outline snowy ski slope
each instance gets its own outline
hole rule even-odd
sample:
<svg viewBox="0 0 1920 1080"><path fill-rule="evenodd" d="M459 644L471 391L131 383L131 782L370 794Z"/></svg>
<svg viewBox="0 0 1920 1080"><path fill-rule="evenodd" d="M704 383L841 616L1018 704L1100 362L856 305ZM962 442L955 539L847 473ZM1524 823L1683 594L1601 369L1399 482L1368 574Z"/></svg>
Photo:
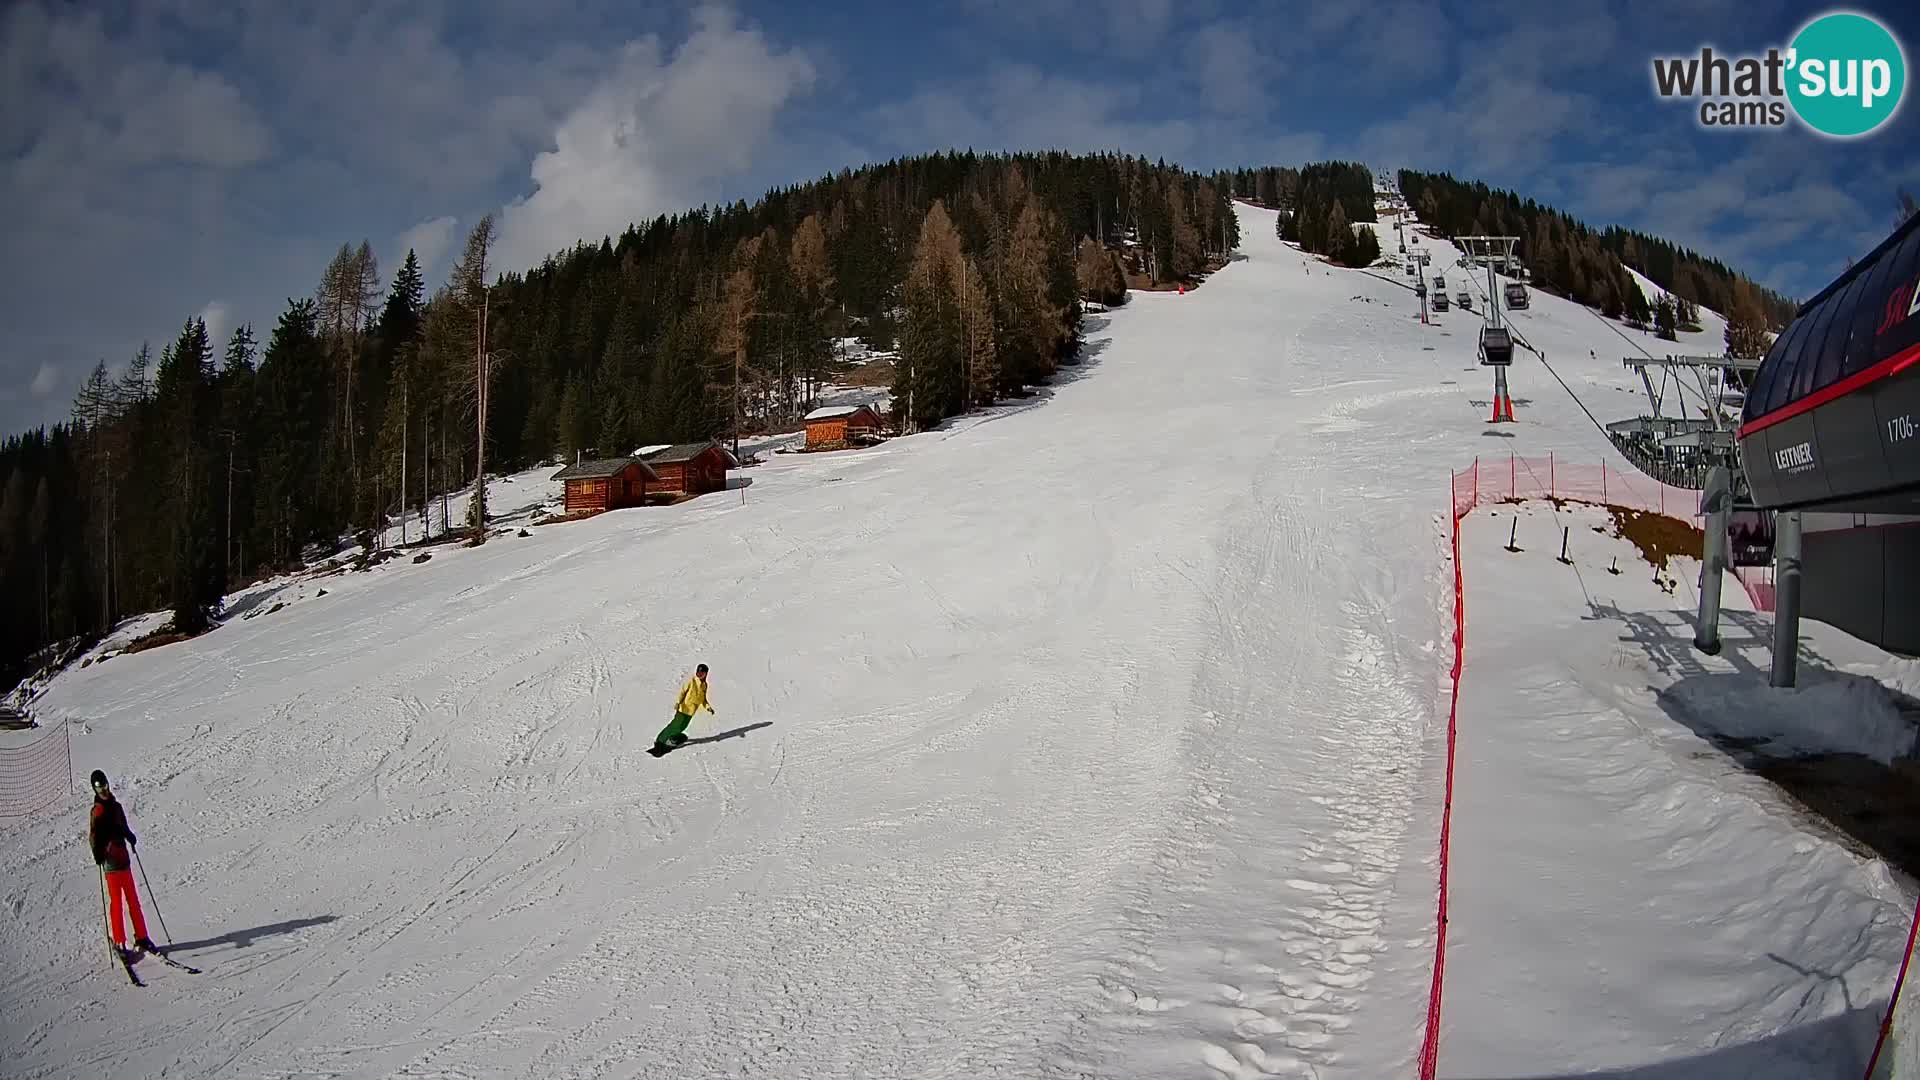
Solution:
<svg viewBox="0 0 1920 1080"><path fill-rule="evenodd" d="M1559 453L1625 468L1573 395L1607 421L1639 411L1613 325L1542 293L1516 321L1572 392L1530 358L1512 372L1518 424L1487 428L1491 379L1472 356L1479 315L1456 310L1423 327L1394 271L1338 271L1275 240L1272 213L1240 206L1246 255L1190 294L1147 293L1090 322L1089 361L1041 396L867 451L770 457L744 487L673 507L620 512L329 579L327 594L192 641L63 674L40 701L41 714L75 718L74 769L114 775L168 923L203 976L152 966L136 991L111 967L97 922L97 880L81 841L85 800L0 833L15 903L0 932L8 1076L1369 1077L1409 1075L1426 1009L1449 650L1448 473L1480 455ZM696 720L693 744L659 761L644 753L693 663L711 664L716 715Z"/></svg>

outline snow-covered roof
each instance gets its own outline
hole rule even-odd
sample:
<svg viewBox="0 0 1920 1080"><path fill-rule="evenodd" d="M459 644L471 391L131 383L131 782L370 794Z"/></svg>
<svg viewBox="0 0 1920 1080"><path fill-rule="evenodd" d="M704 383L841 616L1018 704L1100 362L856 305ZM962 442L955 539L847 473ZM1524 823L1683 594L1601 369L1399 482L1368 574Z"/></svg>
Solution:
<svg viewBox="0 0 1920 1080"><path fill-rule="evenodd" d="M669 448L672 444L655 444L644 446L634 450L631 456L643 458L658 452Z"/></svg>
<svg viewBox="0 0 1920 1080"><path fill-rule="evenodd" d="M643 461L629 457L625 458L585 459L568 466L553 474L552 480L590 479L614 476L637 464L650 478L658 475Z"/></svg>
<svg viewBox="0 0 1920 1080"><path fill-rule="evenodd" d="M709 450L719 451L730 467L739 467L739 462L727 448L712 440L706 441L664 445L646 449L641 456L648 462L667 464L690 461Z"/></svg>
<svg viewBox="0 0 1920 1080"><path fill-rule="evenodd" d="M830 406L818 408L807 414L803 419L807 421L830 419L853 415L863 409L871 409L867 404L853 405Z"/></svg>

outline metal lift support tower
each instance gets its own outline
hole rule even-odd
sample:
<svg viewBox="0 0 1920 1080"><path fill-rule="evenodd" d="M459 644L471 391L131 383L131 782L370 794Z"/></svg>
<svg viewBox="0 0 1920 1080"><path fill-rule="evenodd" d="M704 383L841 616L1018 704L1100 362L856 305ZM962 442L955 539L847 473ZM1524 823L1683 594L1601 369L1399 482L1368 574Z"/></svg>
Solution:
<svg viewBox="0 0 1920 1080"><path fill-rule="evenodd" d="M1454 239L1465 247L1471 259L1484 249L1487 272L1487 303L1486 322L1482 329L1480 350L1481 364L1494 368L1495 384L1491 422L1510 422L1514 420L1506 372L1511 365L1512 345L1511 333L1504 325L1501 294L1496 275L1496 257L1499 265L1509 265L1519 238L1512 236L1462 236Z"/></svg>

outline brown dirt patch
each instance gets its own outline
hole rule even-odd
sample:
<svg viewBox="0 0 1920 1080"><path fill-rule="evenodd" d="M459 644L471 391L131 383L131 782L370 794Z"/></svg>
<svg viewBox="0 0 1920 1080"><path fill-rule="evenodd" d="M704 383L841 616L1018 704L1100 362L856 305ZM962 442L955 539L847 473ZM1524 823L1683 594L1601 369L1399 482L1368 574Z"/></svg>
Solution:
<svg viewBox="0 0 1920 1080"><path fill-rule="evenodd" d="M1699 558L1703 552L1704 532L1690 523L1661 514L1608 505L1607 509L1614 519L1617 534L1632 543L1653 567L1667 569L1669 559L1677 556Z"/></svg>
<svg viewBox="0 0 1920 1080"><path fill-rule="evenodd" d="M196 635L181 633L167 628L138 638L121 650L121 654L130 655L190 639Z"/></svg>
<svg viewBox="0 0 1920 1080"><path fill-rule="evenodd" d="M529 523L533 526L537 526L583 520L607 511L594 509L560 514L548 514L538 517Z"/></svg>
<svg viewBox="0 0 1920 1080"><path fill-rule="evenodd" d="M891 358L877 358L865 364L852 367L837 379L844 386L871 388L890 387L894 381L895 365Z"/></svg>
<svg viewBox="0 0 1920 1080"><path fill-rule="evenodd" d="M1920 761L1901 759L1888 766L1858 755L1821 755L1794 759L1762 759L1752 766L1757 773L1775 783L1793 798L1816 826L1825 825L1857 853L1878 855L1909 875L1920 877Z"/></svg>
<svg viewBox="0 0 1920 1080"><path fill-rule="evenodd" d="M1701 558L1704 550L1704 531L1690 523L1662 514L1607 504L1603 507L1612 515L1615 534L1633 543L1647 562L1658 569L1666 569L1672 557ZM1502 504L1515 505L1537 501L1549 502L1556 510L1564 510L1571 505L1598 505L1593 503L1551 496L1529 498L1506 497L1498 501Z"/></svg>
<svg viewBox="0 0 1920 1080"><path fill-rule="evenodd" d="M1222 260L1214 259L1203 266L1199 272L1185 280L1173 280L1155 283L1148 278L1145 273L1128 270L1123 276L1129 290L1149 292L1161 292L1178 291L1183 287L1190 292L1202 285L1215 272L1223 268L1227 264Z"/></svg>

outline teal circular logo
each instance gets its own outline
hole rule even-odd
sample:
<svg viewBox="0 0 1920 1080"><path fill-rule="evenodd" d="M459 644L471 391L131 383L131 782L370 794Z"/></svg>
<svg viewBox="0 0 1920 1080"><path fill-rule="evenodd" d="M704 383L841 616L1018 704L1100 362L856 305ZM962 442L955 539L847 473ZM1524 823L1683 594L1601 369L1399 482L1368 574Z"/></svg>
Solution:
<svg viewBox="0 0 1920 1080"><path fill-rule="evenodd" d="M1863 135L1878 128L1894 115L1903 97L1905 82L1904 52L1887 28L1868 16L1842 12L1822 16L1807 24L1789 44L1787 96L1800 119L1819 133L1844 138Z"/></svg>

